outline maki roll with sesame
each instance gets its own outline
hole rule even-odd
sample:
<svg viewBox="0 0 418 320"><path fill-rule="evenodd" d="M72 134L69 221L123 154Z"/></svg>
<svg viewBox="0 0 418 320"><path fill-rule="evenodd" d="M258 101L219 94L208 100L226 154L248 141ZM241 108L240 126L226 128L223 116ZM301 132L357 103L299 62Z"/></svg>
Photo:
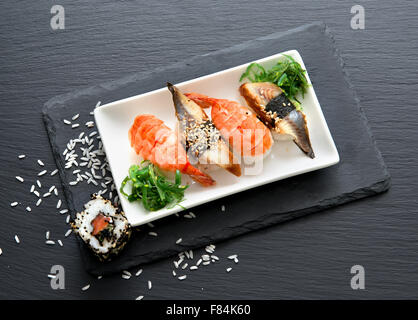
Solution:
<svg viewBox="0 0 418 320"><path fill-rule="evenodd" d="M129 223L124 213L112 205L111 201L105 199L100 196L93 195L91 200L85 205L85 210L77 214L72 224L73 229L101 261L108 260L119 253L123 249L130 238L132 231Z"/></svg>

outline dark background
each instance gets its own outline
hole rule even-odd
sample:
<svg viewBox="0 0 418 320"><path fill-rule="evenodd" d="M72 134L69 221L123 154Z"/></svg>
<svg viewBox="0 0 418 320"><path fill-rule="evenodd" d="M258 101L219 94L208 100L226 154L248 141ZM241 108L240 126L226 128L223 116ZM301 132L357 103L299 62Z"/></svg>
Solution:
<svg viewBox="0 0 418 320"><path fill-rule="evenodd" d="M148 298L219 299L349 298L417 298L418 286L418 237L416 163L418 109L416 105L418 54L418 2L414 1L234 1L161 1L152 4L148 1L63 1L1 1L0 6L0 245L4 253L0 256L0 298L14 299L47 298L98 298L135 299L139 294ZM182 283L171 276L172 258L142 267L145 271L139 278L124 280L118 275L100 280L94 279L84 271L77 244L72 236L64 240L64 247L44 245L45 231L50 229L52 238L62 238L67 228L64 216L56 213L55 200L47 201L30 213L25 212L26 205L34 206L34 196L29 193L31 179L41 170L35 160L42 159L49 170L55 167L41 116L43 103L54 96L122 77L138 71L152 72L155 68L281 30L285 30L322 19L330 27L367 116L392 178L392 188L385 194L352 203L308 217L253 233L219 244L215 253L221 258L236 253L240 261L229 274L224 271L228 264L224 261L199 270ZM54 264L64 265L66 272L66 290L52 291L47 275ZM366 271L366 290L356 292L350 288L350 267L356 264L363 265ZM66 13L66 30L53 31L50 27L50 9L53 4L63 5ZM364 5L366 12L366 30L351 30L350 25L350 8L356 4ZM60 183L56 176L42 179L48 186ZM28 180L22 185L15 178L17 174ZM9 206L14 200L23 203L14 209ZM91 288L83 293L80 288L91 282ZM153 290L147 290L147 280L153 280ZM21 243L15 244L14 234L20 235ZM17 159L17 154L28 155L23 161Z"/></svg>

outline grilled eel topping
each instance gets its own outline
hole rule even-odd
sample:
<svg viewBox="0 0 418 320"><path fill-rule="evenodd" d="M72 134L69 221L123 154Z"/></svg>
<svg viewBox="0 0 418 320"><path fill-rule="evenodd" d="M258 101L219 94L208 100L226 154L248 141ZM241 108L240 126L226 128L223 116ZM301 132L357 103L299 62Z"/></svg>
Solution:
<svg viewBox="0 0 418 320"><path fill-rule="evenodd" d="M195 159L198 163L205 164L215 164L237 176L241 176L241 168L239 164L235 163L233 155L229 148L221 137L219 130L215 127L201 107L193 101L185 96L180 90L171 84L167 83L168 88L172 94L174 104L176 113L182 133L181 133L182 143L186 150L190 160Z"/></svg>
<svg viewBox="0 0 418 320"><path fill-rule="evenodd" d="M261 121L273 131L281 135L288 135L292 138L294 142L305 154L311 158L315 157L311 144L305 115L302 111L298 110L277 85L269 82L260 82L258 83L246 83L240 86L240 92L249 105L257 114Z"/></svg>

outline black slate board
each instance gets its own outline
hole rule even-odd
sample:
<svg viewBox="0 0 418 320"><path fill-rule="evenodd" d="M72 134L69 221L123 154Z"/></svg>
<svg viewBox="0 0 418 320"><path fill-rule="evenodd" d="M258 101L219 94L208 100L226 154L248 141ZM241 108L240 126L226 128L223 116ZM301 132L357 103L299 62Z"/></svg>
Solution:
<svg viewBox="0 0 418 320"><path fill-rule="evenodd" d="M88 119L89 113L100 99L102 104L142 93L162 87L167 80L176 83L221 70L290 49L297 49L303 58L341 158L339 165L274 183L216 201L193 209L198 219L186 219L173 216L156 222L155 231L159 234L156 238L147 235L148 227L141 227L141 231L137 232L121 256L108 263L99 263L80 241L81 252L88 272L96 275L111 273L172 255L183 250L199 247L325 209L334 206L382 192L389 188L390 178L380 154L376 147L364 114L359 106L358 100L343 69L343 63L334 45L333 38L324 24L316 23L284 32L276 33L229 48L217 51L147 73L136 74L116 81L62 96L55 97L46 103L43 110L44 119L63 184L69 208L73 213L80 209L97 187L82 185L71 187L67 183L73 179L71 173L64 171L62 153L68 140L83 130L72 129L61 121L79 112L81 127ZM184 238L180 246L174 243L179 237ZM225 205L226 212L221 211L221 205Z"/></svg>

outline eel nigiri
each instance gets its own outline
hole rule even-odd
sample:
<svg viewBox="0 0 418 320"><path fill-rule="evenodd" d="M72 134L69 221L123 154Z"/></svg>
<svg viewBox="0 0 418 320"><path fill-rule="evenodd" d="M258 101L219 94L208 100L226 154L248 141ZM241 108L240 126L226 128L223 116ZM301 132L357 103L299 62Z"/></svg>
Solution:
<svg viewBox="0 0 418 320"><path fill-rule="evenodd" d="M237 102L224 99L216 99L197 93L187 93L186 96L191 99L202 107L212 107L211 112L211 118L214 124L220 131L225 140L227 140L234 151L245 157L254 157L266 155L273 145L273 141L270 130L257 118L257 116L246 107L241 105Z"/></svg>
<svg viewBox="0 0 418 320"><path fill-rule="evenodd" d="M172 94L176 115L179 121L179 125L181 134L181 141L190 159L194 159L198 164L214 164L228 171L236 176L241 176L241 166L235 161L232 153L229 149L218 130L200 106L190 99L185 96L180 90L171 84L167 83L168 88Z"/></svg>
<svg viewBox="0 0 418 320"><path fill-rule="evenodd" d="M245 83L240 86L240 92L248 104L257 114L261 121L275 133L282 135L287 135L291 137L295 143L305 154L311 158L315 157L311 144L305 115L302 111L298 110L286 96L280 87L270 82L258 82L254 83Z"/></svg>
<svg viewBox="0 0 418 320"><path fill-rule="evenodd" d="M163 121L152 115L147 114L143 114L136 117L129 131L129 140L136 153L140 155L144 160L148 160L157 165L163 170L172 171L178 170L183 173L188 175L194 180L205 186L210 186L216 183L210 176L193 166L189 161L186 153L183 147L178 141L179 140L175 132L166 126Z"/></svg>

